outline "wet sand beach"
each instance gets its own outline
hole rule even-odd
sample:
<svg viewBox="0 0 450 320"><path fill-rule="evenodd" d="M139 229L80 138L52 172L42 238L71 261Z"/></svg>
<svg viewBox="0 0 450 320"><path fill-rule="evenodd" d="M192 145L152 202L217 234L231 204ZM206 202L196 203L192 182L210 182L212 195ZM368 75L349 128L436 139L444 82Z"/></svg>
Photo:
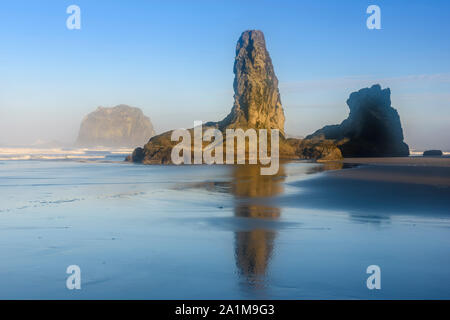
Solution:
<svg viewBox="0 0 450 320"><path fill-rule="evenodd" d="M375 158L346 158L341 162L348 164L362 164L385 165L390 165L413 166L419 166L442 167L450 167L450 157L446 156L438 157L422 157L418 156L416 157L397 157Z"/></svg>
<svg viewBox="0 0 450 320"><path fill-rule="evenodd" d="M448 183L450 166L411 165L411 161L398 163L399 159L365 163L322 163L298 162L282 163L276 176L261 176L259 166L148 166L117 162L114 157L88 163L69 160L0 161L0 298L9 299L337 299L448 299L450 276L450 191ZM82 271L82 290L70 291L65 286L67 265L78 264ZM366 267L378 264L382 271L382 290L368 290L366 286Z"/></svg>

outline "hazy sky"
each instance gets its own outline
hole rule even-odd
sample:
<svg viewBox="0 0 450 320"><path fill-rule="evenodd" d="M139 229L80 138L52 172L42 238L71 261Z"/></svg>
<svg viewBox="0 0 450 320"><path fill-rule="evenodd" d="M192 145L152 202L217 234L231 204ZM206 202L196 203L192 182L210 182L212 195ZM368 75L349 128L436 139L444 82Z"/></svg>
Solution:
<svg viewBox="0 0 450 320"><path fill-rule="evenodd" d="M305 135L327 124L340 123L349 113L345 102L351 92L376 83L391 88L393 106L399 111L407 143L413 148L438 148L450 150L450 1L392 1L321 1L317 0L305 1L216 1L83 1L30 1L14 0L0 3L0 144L30 144L39 139L74 142L83 116L99 106L127 104L141 108L151 119L158 133L173 128L192 127L194 120L216 121L221 119L231 110L233 99L233 66L236 42L245 29L260 29L265 33L267 45L280 83L281 97L286 117L286 132L296 135ZM67 30L66 25L66 7L76 3L81 9L81 30ZM381 30L368 30L366 26L366 9L371 3L381 7Z"/></svg>

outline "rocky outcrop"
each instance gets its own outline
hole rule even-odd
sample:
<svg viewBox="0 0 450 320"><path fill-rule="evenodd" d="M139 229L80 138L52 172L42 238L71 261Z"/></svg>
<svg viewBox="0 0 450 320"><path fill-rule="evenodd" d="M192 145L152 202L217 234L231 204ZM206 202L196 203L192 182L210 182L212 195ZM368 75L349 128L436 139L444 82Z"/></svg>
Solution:
<svg viewBox="0 0 450 320"><path fill-rule="evenodd" d="M220 128L232 128L279 129L284 136L284 127L285 117L281 103L278 85L278 80L275 74L271 59L267 50L264 36L261 31L253 30L244 32L238 41L236 49L236 55L234 65L234 105L229 115L219 123Z"/></svg>
<svg viewBox="0 0 450 320"><path fill-rule="evenodd" d="M344 157L384 157L409 156L409 148L407 144L403 142L403 133L399 116L397 112L391 105L390 92L389 88L383 89L377 84L369 88L365 88L351 94L347 102L350 109L349 117L339 125L334 125L326 126L306 138L309 139L328 139L335 140Z"/></svg>
<svg viewBox="0 0 450 320"><path fill-rule="evenodd" d="M154 134L153 126L149 118L144 115L142 111L138 108L131 107L126 105L119 105L111 108L99 107L93 112L87 115L82 121L76 145L89 147L94 146L119 147L134 147L145 144Z"/></svg>
<svg viewBox="0 0 450 320"><path fill-rule="evenodd" d="M334 140L320 139L287 139L288 144L292 146L298 159L306 159L324 161L331 161L338 160L342 159L342 154L335 141Z"/></svg>
<svg viewBox="0 0 450 320"><path fill-rule="evenodd" d="M234 65L234 102L231 112L222 121L205 123L203 130L210 128L217 128L223 132L227 129L235 129L239 128L245 130L249 128L260 129L279 129L280 135L279 156L284 159L303 158L314 158L341 159L340 150L327 140L322 147L322 141L306 141L301 143L295 139L286 139L284 128L285 118L281 102L278 86L278 80L275 74L271 59L267 50L263 32L256 30L250 30L242 33L236 47L236 55ZM163 164L171 162L171 148L178 143L170 140L172 130L154 137L142 148L137 148L127 160L149 164ZM193 136L191 128L191 138Z"/></svg>
<svg viewBox="0 0 450 320"><path fill-rule="evenodd" d="M442 156L443 154L444 153L440 150L426 150L428 151L424 151L423 154L424 157L429 156Z"/></svg>

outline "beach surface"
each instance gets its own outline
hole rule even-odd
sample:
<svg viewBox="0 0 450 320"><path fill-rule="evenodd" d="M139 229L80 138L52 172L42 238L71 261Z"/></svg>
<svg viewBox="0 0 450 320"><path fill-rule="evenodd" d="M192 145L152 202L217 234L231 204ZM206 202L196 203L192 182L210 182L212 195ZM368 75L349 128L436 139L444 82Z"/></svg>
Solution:
<svg viewBox="0 0 450 320"><path fill-rule="evenodd" d="M346 158L341 162L348 164L362 164L385 165L413 166L420 166L443 167L450 167L450 156L432 157L413 156L415 157L398 157L376 158Z"/></svg>
<svg viewBox="0 0 450 320"><path fill-rule="evenodd" d="M123 155L103 154L100 160L2 160L0 166L0 298L5 299L450 299L450 265L450 167L447 160L413 159L347 159L342 163L323 163L293 162L282 164L276 176L260 176L259 166L147 166L120 162ZM82 290L68 290L66 286L68 265L79 265L82 273ZM381 270L381 290L368 290L366 268L377 264Z"/></svg>

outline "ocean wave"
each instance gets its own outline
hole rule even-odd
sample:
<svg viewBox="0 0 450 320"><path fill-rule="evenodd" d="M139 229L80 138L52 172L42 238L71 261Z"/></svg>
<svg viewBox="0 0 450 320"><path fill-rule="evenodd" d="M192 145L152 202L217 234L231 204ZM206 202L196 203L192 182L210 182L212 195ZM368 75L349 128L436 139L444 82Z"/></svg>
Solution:
<svg viewBox="0 0 450 320"><path fill-rule="evenodd" d="M117 157L123 155L132 153L132 149L118 148L113 149L111 148L33 148L19 147L15 148L11 147L2 147L0 150L0 161L37 160L102 160L109 156Z"/></svg>
<svg viewBox="0 0 450 320"><path fill-rule="evenodd" d="M20 148L22 147L15 148L10 147L6 148L0 148L0 155L35 155L44 154L48 155L53 154L83 154L89 149L76 149L54 148Z"/></svg>
<svg viewBox="0 0 450 320"><path fill-rule="evenodd" d="M17 160L30 160L31 158L31 156L29 155L25 155L21 156L17 156L13 157L15 156L5 157L0 157L0 161Z"/></svg>
<svg viewBox="0 0 450 320"><path fill-rule="evenodd" d="M133 149L127 149L127 150L111 151L111 154L130 154L135 150Z"/></svg>
<svg viewBox="0 0 450 320"><path fill-rule="evenodd" d="M52 156L42 155L38 155L34 156L30 155L23 155L25 156L9 157L0 157L0 161L22 160L62 160L93 159L103 159L107 156L103 155L82 155L78 156L70 155Z"/></svg>

